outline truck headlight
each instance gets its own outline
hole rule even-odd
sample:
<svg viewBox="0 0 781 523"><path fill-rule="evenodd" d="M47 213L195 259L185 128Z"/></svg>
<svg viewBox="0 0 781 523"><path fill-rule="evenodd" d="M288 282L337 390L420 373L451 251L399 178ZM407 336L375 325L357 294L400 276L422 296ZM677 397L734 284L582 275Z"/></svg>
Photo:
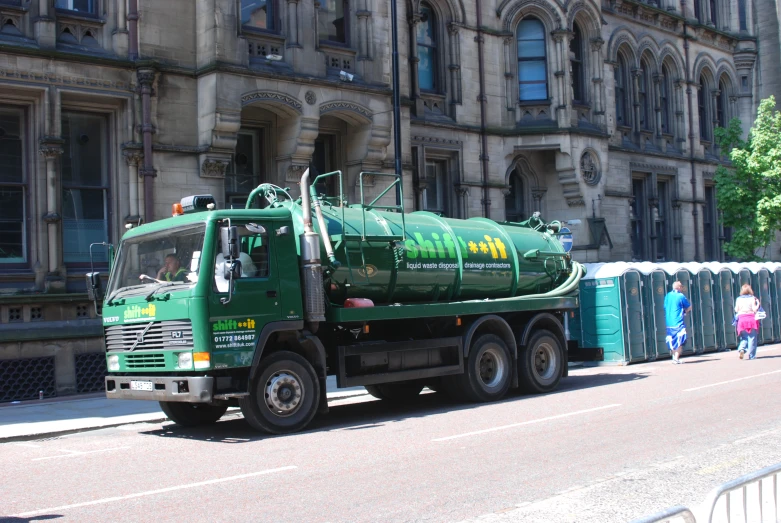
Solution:
<svg viewBox="0 0 781 523"><path fill-rule="evenodd" d="M120 367L119 363L119 359L118 355L110 355L107 359L107 366L109 371L118 371Z"/></svg>
<svg viewBox="0 0 781 523"><path fill-rule="evenodd" d="M181 369L191 369L193 364L192 353L188 352L184 352L182 353L178 353L178 367Z"/></svg>

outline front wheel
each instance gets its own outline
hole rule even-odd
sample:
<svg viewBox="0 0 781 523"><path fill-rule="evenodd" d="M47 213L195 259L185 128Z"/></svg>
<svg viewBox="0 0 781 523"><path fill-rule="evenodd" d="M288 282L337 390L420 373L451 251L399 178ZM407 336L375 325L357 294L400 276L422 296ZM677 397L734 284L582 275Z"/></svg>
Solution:
<svg viewBox="0 0 781 523"><path fill-rule="evenodd" d="M525 349L519 354L518 365L520 384L523 390L530 393L544 393L554 390L558 384L562 375L564 360L563 352L560 341L554 334L547 330L539 330L532 335Z"/></svg>
<svg viewBox="0 0 781 523"><path fill-rule="evenodd" d="M250 396L239 398L239 405L246 420L255 429L272 434L283 434L296 432L304 429L316 414L320 399L320 390L317 376L313 367L306 359L295 353L287 351L279 351L261 360L255 377L250 384Z"/></svg>
<svg viewBox="0 0 781 523"><path fill-rule="evenodd" d="M219 420L227 410L228 406L212 405L201 403L169 402L160 401L159 403L162 410L169 419L180 426L191 427L212 424Z"/></svg>

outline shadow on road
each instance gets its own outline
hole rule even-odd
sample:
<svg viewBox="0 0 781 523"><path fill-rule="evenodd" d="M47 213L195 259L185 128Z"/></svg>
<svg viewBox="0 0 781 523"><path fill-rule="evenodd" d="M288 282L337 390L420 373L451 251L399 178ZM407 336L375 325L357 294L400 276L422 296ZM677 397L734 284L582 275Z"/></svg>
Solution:
<svg viewBox="0 0 781 523"><path fill-rule="evenodd" d="M316 417L303 434L341 430L369 430L407 419L424 417L447 412L480 408L486 404L457 402L443 393L429 393L421 395L413 401L404 403L394 403L376 400L332 406L328 415ZM237 444L263 440L277 436L261 434L251 428L241 416L233 414L227 416L215 425L200 427L181 427L174 424L166 424L160 429L139 432L139 434L164 438L175 438L226 444ZM561 381L558 389L550 394L558 394L571 391L618 384L648 378L646 373L606 374L571 376ZM497 403L515 402L533 397L512 390L506 398Z"/></svg>
<svg viewBox="0 0 781 523"><path fill-rule="evenodd" d="M65 516L58 514L52 514L50 515L43 515L35 516L30 518L10 517L6 517L0 516L0 523L32 523L32 522L49 520L58 519Z"/></svg>

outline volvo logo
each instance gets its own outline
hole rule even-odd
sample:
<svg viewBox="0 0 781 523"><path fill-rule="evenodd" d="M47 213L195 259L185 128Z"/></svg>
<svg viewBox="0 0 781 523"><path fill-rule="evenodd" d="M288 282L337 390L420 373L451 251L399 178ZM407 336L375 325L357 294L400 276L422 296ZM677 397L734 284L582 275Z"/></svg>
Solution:
<svg viewBox="0 0 781 523"><path fill-rule="evenodd" d="M144 344L144 338L147 333L154 323L155 322L149 322L145 328L141 332L136 335L136 340L129 350L132 351L140 344Z"/></svg>

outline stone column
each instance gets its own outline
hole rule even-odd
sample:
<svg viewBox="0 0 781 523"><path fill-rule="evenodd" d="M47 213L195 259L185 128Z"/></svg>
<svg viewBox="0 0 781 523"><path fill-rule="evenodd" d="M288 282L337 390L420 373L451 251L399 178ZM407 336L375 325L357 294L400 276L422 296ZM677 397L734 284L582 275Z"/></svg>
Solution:
<svg viewBox="0 0 781 523"><path fill-rule="evenodd" d="M152 149L152 136L154 129L152 123L151 106L152 86L155 79L155 71L151 69L139 69L137 72L137 78L140 86L142 107L142 123L141 127L143 138L143 168L139 171L144 180L143 186L144 198L144 221L148 223L154 220L154 214L153 181L157 174L153 166Z"/></svg>
<svg viewBox="0 0 781 523"><path fill-rule="evenodd" d="M674 103L675 109L674 113L675 123L674 121L675 129L674 133L676 143L679 149L683 152L686 150L686 136L684 103L683 100L684 95L683 82L679 79L674 82Z"/></svg>
<svg viewBox="0 0 781 523"><path fill-rule="evenodd" d="M137 149L125 149L123 153L128 166L129 176L129 214L125 219L126 223L138 224L141 219L140 212L141 207L139 195L139 190L140 184L138 167L143 163L143 152Z"/></svg>
<svg viewBox="0 0 781 523"><path fill-rule="evenodd" d="M462 103L461 86L461 72L460 65L461 61L460 52L459 28L451 23L448 27L449 41L448 39L449 47L450 61L449 65L450 87L448 91L450 95L450 103L453 105ZM451 110L451 116L456 116L454 115Z"/></svg>
<svg viewBox="0 0 781 523"><path fill-rule="evenodd" d="M632 92L632 100L633 120L632 129L636 136L640 130L640 112L639 89L639 79L642 74L640 68L633 68L631 71L631 76L632 82L631 86Z"/></svg>
<svg viewBox="0 0 781 523"><path fill-rule="evenodd" d="M592 100L595 119L594 123L602 127L606 125L606 109L604 82L602 77L603 67L602 49L604 41L601 37L597 37L591 40L591 63L593 91Z"/></svg>
<svg viewBox="0 0 781 523"><path fill-rule="evenodd" d="M510 111L514 112L517 106L517 102L513 85L513 81L515 81L516 76L513 72L513 59L514 55L513 51L515 42L514 38L508 37L504 39L505 69L504 75L505 79L506 108L508 112Z"/></svg>
<svg viewBox="0 0 781 523"><path fill-rule="evenodd" d="M571 127L569 111L571 107L571 90L569 69L570 69L568 46L572 33L565 30L558 30L553 32L553 36L555 43L556 54L555 59L556 69L554 74L556 79L557 92L554 98L554 102L557 112L558 127Z"/></svg>
<svg viewBox="0 0 781 523"><path fill-rule="evenodd" d="M662 142L662 124L661 91L661 84L664 80L664 77L660 74L653 74L653 86L654 90L653 93L654 100L655 122L656 131L655 136L659 142L658 145L661 146Z"/></svg>
<svg viewBox="0 0 781 523"><path fill-rule="evenodd" d="M47 225L48 245L48 275L59 275L60 271L61 249L61 217L59 213L60 193L60 187L57 170L57 161L63 152L62 146L64 141L58 138L43 138L39 144L39 154L44 158L46 165L46 191L47 209L46 213L42 218Z"/></svg>
<svg viewBox="0 0 781 523"><path fill-rule="evenodd" d="M302 46L299 42L298 29L299 25L298 14L298 10L299 0L287 0L287 29L286 48L299 48Z"/></svg>
<svg viewBox="0 0 781 523"><path fill-rule="evenodd" d="M547 188L541 187L533 187L531 191L532 198L533 202L533 207L532 211L542 212L541 201L547 192Z"/></svg>
<svg viewBox="0 0 781 523"><path fill-rule="evenodd" d="M51 0L38 0L38 17L34 19L34 32L37 43L42 48L54 48L56 45L56 23L54 9Z"/></svg>
<svg viewBox="0 0 781 523"><path fill-rule="evenodd" d="M368 60L370 57L369 24L371 16L371 12L367 10L358 10L356 13L357 19L358 31L357 60L362 61Z"/></svg>
<svg viewBox="0 0 781 523"><path fill-rule="evenodd" d="M418 78L418 66L419 62L418 51L416 42L417 38L417 24L421 22L420 13L413 13L410 17L409 21L410 31L410 50L409 63L411 90L411 96L415 104L415 111L416 115L422 115L424 110L423 106L423 102L420 97L420 90Z"/></svg>

